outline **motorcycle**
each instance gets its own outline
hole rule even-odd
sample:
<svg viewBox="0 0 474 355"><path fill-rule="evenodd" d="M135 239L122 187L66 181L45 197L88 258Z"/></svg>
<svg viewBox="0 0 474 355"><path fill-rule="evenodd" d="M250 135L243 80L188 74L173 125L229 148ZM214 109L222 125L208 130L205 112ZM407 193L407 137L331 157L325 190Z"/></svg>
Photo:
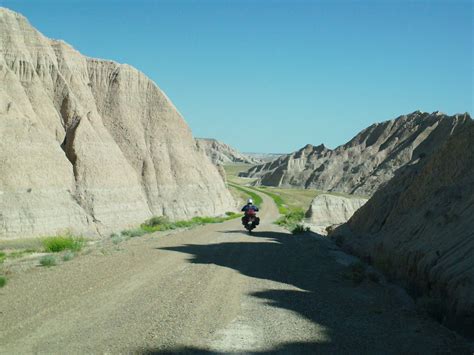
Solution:
<svg viewBox="0 0 474 355"><path fill-rule="evenodd" d="M250 210L245 213L245 215L242 219L243 224L246 230L248 230L249 234L253 231L252 230L256 228L260 221L260 218L256 216L256 212L254 210Z"/></svg>

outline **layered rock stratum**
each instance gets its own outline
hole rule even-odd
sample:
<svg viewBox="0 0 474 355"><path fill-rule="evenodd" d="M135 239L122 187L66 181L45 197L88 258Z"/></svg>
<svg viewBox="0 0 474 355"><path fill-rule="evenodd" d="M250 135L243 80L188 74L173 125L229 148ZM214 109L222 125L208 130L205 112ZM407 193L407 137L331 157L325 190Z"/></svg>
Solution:
<svg viewBox="0 0 474 355"><path fill-rule="evenodd" d="M197 149L190 130L180 114L162 91L142 73L129 65L85 57L64 42L48 39L30 25L22 15L0 7L0 237L24 237L50 234L68 228L76 233L95 234L136 224L153 215L165 215L171 218L185 218L203 214L217 215L233 208L233 200L215 166Z"/></svg>
<svg viewBox="0 0 474 355"><path fill-rule="evenodd" d="M362 257L403 283L416 296L429 301L436 309L437 316L449 325L474 336L474 124L470 119L467 124L457 128L444 146L432 156L399 170L391 181L376 192L370 200L345 224L338 228L331 234L344 249Z"/></svg>
<svg viewBox="0 0 474 355"><path fill-rule="evenodd" d="M240 175L257 179L256 184L269 186L310 188L368 196L372 195L380 185L388 181L393 177L396 170L421 158L429 156L445 142L455 128L464 124L468 118L466 114L450 116L437 112L431 114L417 111L389 121L374 124L359 133L347 143L331 150L323 145L315 146L307 145L298 151L281 157L273 161L253 167L247 172Z"/></svg>
<svg viewBox="0 0 474 355"><path fill-rule="evenodd" d="M326 234L326 228L335 225L339 225L348 221L356 211L366 203L368 199L362 198L341 196L330 194L320 194L314 198L306 214L306 222L310 225L312 230L321 234Z"/></svg>
<svg viewBox="0 0 474 355"><path fill-rule="evenodd" d="M196 142L198 149L202 150L211 160L214 164L218 165L222 165L235 163L252 164L258 164L262 162L262 160L249 156L245 154L241 153L234 148L226 144L215 139L205 138L196 138Z"/></svg>

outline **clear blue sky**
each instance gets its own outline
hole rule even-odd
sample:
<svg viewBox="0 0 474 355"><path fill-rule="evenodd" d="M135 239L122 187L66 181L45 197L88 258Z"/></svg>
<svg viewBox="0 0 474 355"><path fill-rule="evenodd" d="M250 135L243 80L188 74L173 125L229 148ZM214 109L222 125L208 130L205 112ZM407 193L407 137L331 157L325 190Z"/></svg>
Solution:
<svg viewBox="0 0 474 355"><path fill-rule="evenodd" d="M0 5L23 13L36 28L49 37L63 39L87 56L111 59L135 66L154 80L168 95L184 116L196 136L217 138L244 151L275 152L289 152L311 143L334 147L345 142L368 125L420 109L431 112L437 110L450 114L473 111L473 9L471 0L419 1L354 1L300 1L244 0L94 1L0 0Z"/></svg>

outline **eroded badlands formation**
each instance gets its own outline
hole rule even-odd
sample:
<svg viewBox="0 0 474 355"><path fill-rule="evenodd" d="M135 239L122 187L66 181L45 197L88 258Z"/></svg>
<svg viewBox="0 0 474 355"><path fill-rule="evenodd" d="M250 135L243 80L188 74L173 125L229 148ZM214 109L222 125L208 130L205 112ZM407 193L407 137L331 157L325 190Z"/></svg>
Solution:
<svg viewBox="0 0 474 355"><path fill-rule="evenodd" d="M0 9L0 237L24 237L51 234L64 229L70 229L76 233L97 234L134 225L153 215L165 215L171 218L185 218L205 214L217 215L234 208L234 202L215 166L197 149L189 127L171 102L156 84L139 71L128 65L85 57L64 42L48 39L31 26L23 16L4 8Z"/></svg>

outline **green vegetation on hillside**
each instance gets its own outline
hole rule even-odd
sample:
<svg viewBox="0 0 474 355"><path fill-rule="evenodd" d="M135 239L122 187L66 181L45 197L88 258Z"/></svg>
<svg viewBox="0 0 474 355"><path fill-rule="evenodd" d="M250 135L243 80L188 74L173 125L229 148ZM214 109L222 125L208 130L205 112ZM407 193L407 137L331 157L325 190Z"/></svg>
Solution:
<svg viewBox="0 0 474 355"><path fill-rule="evenodd" d="M235 189L245 193L248 198L252 198L255 205L260 208L263 202L262 198L256 193L253 191L259 191L255 189L248 187L243 187L239 185L233 183L229 183L229 185Z"/></svg>
<svg viewBox="0 0 474 355"><path fill-rule="evenodd" d="M295 231L301 223L304 218L305 214L303 210L299 208L296 208L288 211L275 222L276 224L286 228L291 231ZM295 232L299 232L299 230Z"/></svg>
<svg viewBox="0 0 474 355"><path fill-rule="evenodd" d="M247 164L229 164L223 166L225 171L227 180L228 182L240 185L246 185L256 180L255 178L243 178L238 176L240 172L244 172L251 168L251 167L255 165Z"/></svg>
<svg viewBox="0 0 474 355"><path fill-rule="evenodd" d="M226 173L227 177L233 177L238 176L239 173L245 171L246 171L252 167L254 165L249 164L245 164L239 163L241 164L227 164L223 166Z"/></svg>

